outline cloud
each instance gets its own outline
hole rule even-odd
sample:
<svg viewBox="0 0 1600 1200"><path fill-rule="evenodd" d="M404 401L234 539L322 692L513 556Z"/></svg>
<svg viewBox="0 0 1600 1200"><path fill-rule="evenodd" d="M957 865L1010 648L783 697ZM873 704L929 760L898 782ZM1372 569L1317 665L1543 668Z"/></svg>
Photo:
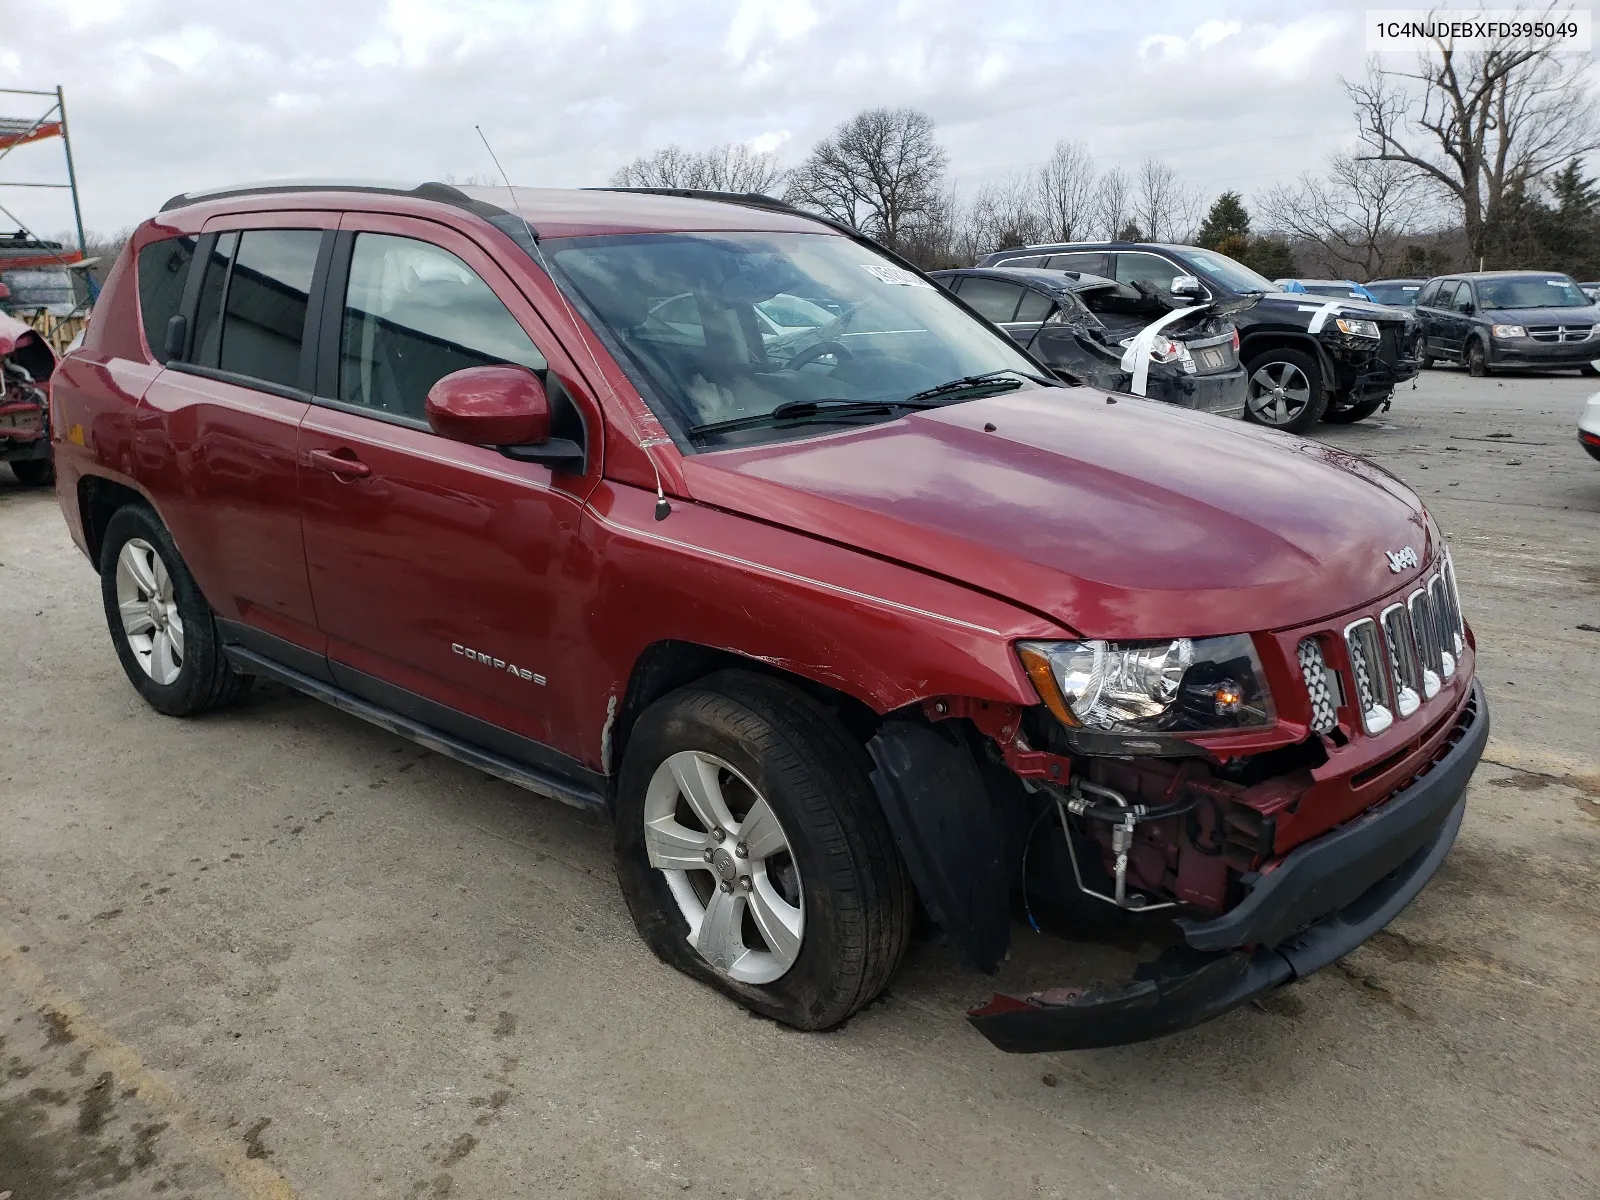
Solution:
<svg viewBox="0 0 1600 1200"><path fill-rule="evenodd" d="M1057 0L1014 0L1002 8L959 0L277 0L270 4L219 4L214 0L39 0L41 18L12 25L0 54L0 87L66 87L87 223L108 230L140 220L175 192L231 181L284 176L463 177L492 170L472 126L481 123L517 182L563 186L604 182L626 160L672 142L694 149L732 141L773 150L789 164L851 113L865 106L911 104L935 117L958 184L966 188L1045 158L1056 138L1084 138L1106 165L1157 154L1210 191L1233 185L1247 192L1315 165L1351 126L1336 74L1359 72L1364 52L1354 19L1333 0L1221 0L1198 21L1192 4L1159 0L1140 6L1061 6ZM71 222L58 192L0 192L0 202L40 229L60 230ZM0 165L0 179L54 178L62 172L58 145L20 150Z"/></svg>

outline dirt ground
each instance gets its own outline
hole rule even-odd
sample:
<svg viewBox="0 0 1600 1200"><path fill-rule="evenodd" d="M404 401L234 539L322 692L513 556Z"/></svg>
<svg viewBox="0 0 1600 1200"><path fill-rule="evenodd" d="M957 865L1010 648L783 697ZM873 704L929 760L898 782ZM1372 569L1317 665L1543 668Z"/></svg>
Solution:
<svg viewBox="0 0 1600 1200"><path fill-rule="evenodd" d="M29 1200L85 1196L352 1200L356 1197L1175 1197L1575 1197L1600 1195L1600 936L1600 467L1576 445L1575 416L1596 381L1566 377L1475 380L1435 370L1371 422L1323 434L1380 461L1418 489L1452 539L1495 727L1457 846L1438 877L1392 927L1338 965L1207 1026L1153 1043L1095 1052L1018 1058L994 1052L961 1018L992 984L960 972L940 945L917 944L885 997L832 1035L799 1035L754 1018L654 961L635 935L611 875L606 829L281 688L261 688L237 711L185 723L149 711L124 680L106 634L95 576L70 543L51 497L0 482L0 704L7 736L0 771L0 1196ZM1064 947L1022 929L1000 983L1068 982L1133 961L1130 946Z"/></svg>

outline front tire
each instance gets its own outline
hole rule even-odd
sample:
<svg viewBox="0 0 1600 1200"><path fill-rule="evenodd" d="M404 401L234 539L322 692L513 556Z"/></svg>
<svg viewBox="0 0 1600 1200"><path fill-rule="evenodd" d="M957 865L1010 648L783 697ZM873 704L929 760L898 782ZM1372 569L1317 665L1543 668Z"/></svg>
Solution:
<svg viewBox="0 0 1600 1200"><path fill-rule="evenodd" d="M1341 407L1328 409L1323 416L1323 421L1332 424L1351 424L1361 421L1377 412L1388 397L1380 397Z"/></svg>
<svg viewBox="0 0 1600 1200"><path fill-rule="evenodd" d="M1328 404L1320 363L1311 355L1298 350L1277 349L1264 352L1249 362L1245 419L1254 423L1293 433L1305 433L1320 420Z"/></svg>
<svg viewBox="0 0 1600 1200"><path fill-rule="evenodd" d="M223 655L214 616L163 524L147 506L129 504L112 515L102 542L100 562L103 601L111 637L129 681L151 706L170 716L191 716L233 703L248 686L249 678L235 670Z"/></svg>
<svg viewBox="0 0 1600 1200"><path fill-rule="evenodd" d="M55 479L53 460L48 457L10 462L13 475L22 486L32 488L51 486Z"/></svg>
<svg viewBox="0 0 1600 1200"><path fill-rule="evenodd" d="M864 753L833 717L803 694L778 681L730 670L670 694L644 712L630 735L619 782L615 846L619 882L638 931L659 958L765 1016L802 1030L827 1029L843 1021L882 992L905 952L915 910L913 888L869 781Z"/></svg>
<svg viewBox="0 0 1600 1200"><path fill-rule="evenodd" d="M1468 343L1466 354L1466 363L1469 375L1475 378L1483 378L1488 376L1490 372L1486 350L1481 340L1475 339Z"/></svg>

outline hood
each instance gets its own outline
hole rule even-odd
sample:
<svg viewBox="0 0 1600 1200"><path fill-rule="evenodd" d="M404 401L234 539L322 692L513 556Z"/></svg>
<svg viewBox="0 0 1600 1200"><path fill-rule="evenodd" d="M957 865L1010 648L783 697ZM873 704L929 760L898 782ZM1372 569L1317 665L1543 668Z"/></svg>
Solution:
<svg viewBox="0 0 1600 1200"><path fill-rule="evenodd" d="M1054 618L1086 637L1137 638L1215 635L1296 626L1348 610L1397 588L1422 570L1393 574L1385 553L1410 545L1425 565L1434 554L1423 506L1402 483L1355 455L1308 440L1125 396L1112 403L1098 390L1040 388L919 412L879 425L792 442L694 455L685 461L685 477L693 498L971 585Z"/></svg>
<svg viewBox="0 0 1600 1200"><path fill-rule="evenodd" d="M1413 311L1409 308L1388 306L1362 300L1327 297L1311 294L1277 292L1264 294L1262 304L1291 305L1297 309L1304 309L1308 315L1327 304L1337 304L1340 314L1373 320L1383 320L1404 322L1415 319Z"/></svg>
<svg viewBox="0 0 1600 1200"><path fill-rule="evenodd" d="M1593 325L1600 322L1600 305L1582 307L1493 309L1485 308L1480 310L1478 315L1481 319L1494 323L1528 326Z"/></svg>

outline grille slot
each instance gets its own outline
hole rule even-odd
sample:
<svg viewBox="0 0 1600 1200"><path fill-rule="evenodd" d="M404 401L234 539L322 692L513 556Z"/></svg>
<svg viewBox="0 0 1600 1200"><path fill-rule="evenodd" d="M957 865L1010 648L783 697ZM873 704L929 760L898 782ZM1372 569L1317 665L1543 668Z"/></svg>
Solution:
<svg viewBox="0 0 1600 1200"><path fill-rule="evenodd" d="M1394 604L1384 610L1380 617L1390 670L1395 689L1397 715L1402 718L1411 716L1420 707L1423 688L1422 671L1410 620L1404 604Z"/></svg>
<svg viewBox="0 0 1600 1200"><path fill-rule="evenodd" d="M1441 635L1431 591L1426 586L1411 593L1406 602L1416 649L1421 665L1421 679L1424 700L1431 699L1437 695L1442 685L1443 669Z"/></svg>
<svg viewBox="0 0 1600 1200"><path fill-rule="evenodd" d="M1556 325L1554 326L1529 326L1526 331L1532 340L1548 343L1570 343L1588 340L1591 335L1592 325Z"/></svg>
<svg viewBox="0 0 1600 1200"><path fill-rule="evenodd" d="M1307 637L1298 644L1297 655L1311 702L1312 712L1311 729L1318 733L1329 733L1337 727L1337 709L1342 703L1342 688L1338 675L1327 667L1321 644L1316 637Z"/></svg>
<svg viewBox="0 0 1600 1200"><path fill-rule="evenodd" d="M1391 676L1377 623L1369 617L1346 626L1345 633L1363 726L1368 734L1377 734L1388 728L1394 720L1395 703Z"/></svg>
<svg viewBox="0 0 1600 1200"><path fill-rule="evenodd" d="M1465 648L1465 629L1460 607L1459 594L1451 557L1447 551L1441 567L1442 592L1446 607L1445 618L1442 627L1445 632L1446 648L1453 648L1456 662L1459 663Z"/></svg>

